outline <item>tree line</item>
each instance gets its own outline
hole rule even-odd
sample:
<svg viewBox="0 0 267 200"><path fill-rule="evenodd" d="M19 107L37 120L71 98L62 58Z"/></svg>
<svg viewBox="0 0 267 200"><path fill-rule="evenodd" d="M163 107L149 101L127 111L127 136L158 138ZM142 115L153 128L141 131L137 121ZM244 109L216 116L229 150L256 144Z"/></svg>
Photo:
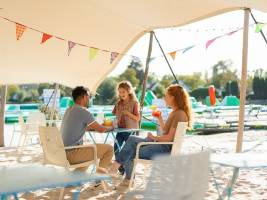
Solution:
<svg viewBox="0 0 267 200"><path fill-rule="evenodd" d="M239 86L240 80L238 77L236 68L234 68L231 60L221 60L211 67L212 74L209 78L207 70L204 74L200 72L195 72L191 75L176 75L180 85L182 85L189 91L190 95L194 97L199 101L203 101L208 94L208 87L213 84L216 89L216 96L220 98L229 95L233 95L239 97ZM97 90L97 94L93 100L94 104L101 105L113 105L117 100L117 96L116 87L118 82L124 80L130 81L135 88L136 93L140 93L142 84L144 77L144 68L141 61L136 58L131 60L125 71L118 76L108 77L101 83ZM54 84L43 83L45 84L11 85L8 86L7 99L7 103L42 103L42 93L44 88L55 88ZM267 99L267 72L262 69L258 69L251 75L247 76L247 98L254 99ZM159 77L153 73L148 74L147 89L152 90L158 98L162 98L166 87L175 82L173 75L166 75ZM61 96L71 96L71 88L60 85Z"/></svg>

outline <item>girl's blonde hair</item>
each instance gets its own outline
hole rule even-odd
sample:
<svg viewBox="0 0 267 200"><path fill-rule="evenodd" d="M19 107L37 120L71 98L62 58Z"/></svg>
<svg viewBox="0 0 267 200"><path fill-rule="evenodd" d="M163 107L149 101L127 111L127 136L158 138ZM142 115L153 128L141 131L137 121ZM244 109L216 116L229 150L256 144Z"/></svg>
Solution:
<svg viewBox="0 0 267 200"><path fill-rule="evenodd" d="M129 94L129 98L134 101L138 102L134 89L132 86L132 84L128 81L122 81L118 83L117 88L117 93L120 88L121 90L121 88L126 90Z"/></svg>
<svg viewBox="0 0 267 200"><path fill-rule="evenodd" d="M183 110L186 114L188 118L188 127L191 128L192 126L192 118L191 103L188 92L181 86L177 84L171 84L167 89L167 93L172 96L173 96L175 100L174 102L178 108L178 109Z"/></svg>

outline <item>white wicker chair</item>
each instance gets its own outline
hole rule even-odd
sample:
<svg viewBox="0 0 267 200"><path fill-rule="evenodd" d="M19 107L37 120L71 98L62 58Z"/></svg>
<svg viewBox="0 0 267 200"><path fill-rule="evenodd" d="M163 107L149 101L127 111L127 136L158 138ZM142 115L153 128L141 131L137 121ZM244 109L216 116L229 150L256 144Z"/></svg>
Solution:
<svg viewBox="0 0 267 200"><path fill-rule="evenodd" d="M163 199L174 200L203 200L206 192L208 188L209 176L209 152L208 151L197 153L174 156L170 156L158 157L153 161L152 166L151 174L148 178L148 181L145 190L141 191L133 191L126 194L126 199L136 199L159 200Z"/></svg>
<svg viewBox="0 0 267 200"><path fill-rule="evenodd" d="M179 122L177 126L176 132L175 134L174 141L172 142L142 142L138 144L136 151L136 157L134 160L133 170L132 173L130 182L129 187L132 187L134 182L134 177L136 168L139 162L140 163L147 164L151 163L151 160L140 159L139 157L139 153L140 147L144 145L149 145L168 144L172 145L171 156L178 155L180 152L183 140L183 137L186 132L187 126L188 126L188 122Z"/></svg>

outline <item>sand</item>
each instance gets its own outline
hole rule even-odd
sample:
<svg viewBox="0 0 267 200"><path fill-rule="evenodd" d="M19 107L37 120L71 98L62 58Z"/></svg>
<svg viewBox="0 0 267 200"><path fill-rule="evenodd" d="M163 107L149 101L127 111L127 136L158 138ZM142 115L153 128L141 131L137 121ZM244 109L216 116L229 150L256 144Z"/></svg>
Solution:
<svg viewBox="0 0 267 200"><path fill-rule="evenodd" d="M256 168L254 169L241 169L236 183L233 190L233 195L231 199L235 200L267 200L267 168ZM231 153L235 152L236 134L238 133L234 132L232 133L223 133L214 135L202 136L186 136L183 145L183 152L193 152L208 148L212 149L214 153ZM7 165L15 165L19 163L42 163L42 150L38 144L21 147L8 147L0 148L0 166ZM112 200L119 199L125 199L124 195L127 191L127 187L117 187L117 189L109 192L104 192L101 186L96 188L91 184L84 184L82 188L81 194L79 199L95 199L104 200L108 199ZM223 188L229 181L233 173L233 169L229 167L223 167L216 165L210 165L214 173L214 176L210 176L209 188L206 194L205 200L211 200L219 198L215 187L214 180ZM244 138L243 149L252 152L266 153L267 157L267 130L259 130L257 131L245 131ZM18 195L20 199L58 199L60 189L44 189ZM150 166L141 165L136 169L138 170L136 179L135 188L137 190L144 190L146 186L146 177L149 176ZM8 141L12 133L12 126L5 126L6 136L6 141ZM72 188L65 190L65 199L72 199ZM113 184L118 185L121 181L124 178L120 176L113 179ZM104 134L96 137L98 142L104 141ZM111 137L108 142L112 143Z"/></svg>

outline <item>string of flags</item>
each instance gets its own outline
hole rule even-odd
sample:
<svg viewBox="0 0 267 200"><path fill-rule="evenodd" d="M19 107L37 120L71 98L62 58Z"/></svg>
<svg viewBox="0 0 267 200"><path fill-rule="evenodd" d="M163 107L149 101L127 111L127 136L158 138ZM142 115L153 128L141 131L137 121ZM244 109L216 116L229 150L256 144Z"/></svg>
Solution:
<svg viewBox="0 0 267 200"><path fill-rule="evenodd" d="M132 55L115 52L104 49L101 49L87 45L65 39L64 38L49 34L44 32L27 26L22 24L0 16L0 18L1 18L15 24L16 28L16 39L19 41L23 35L26 30L29 29L33 31L38 32L42 34L42 36L40 44L42 44L46 43L49 39L54 38L67 42L68 46L68 56L70 56L72 50L76 45L84 47L89 48L89 61L90 61L94 60L97 55L98 55L99 51L105 52L110 54L110 64L114 63L113 62L119 55L124 56L129 56L133 58L131 59L140 59L140 57ZM205 42L205 48L206 50L217 40L226 36L230 36L239 31L243 29L244 28L237 28L236 30L232 30L229 32L215 37ZM167 53L174 61L177 53L180 52L183 54L201 44L195 44L193 45L187 46L187 47L175 50ZM255 25L255 33L260 33L267 23L256 23L258 24L254 24L250 25L250 27ZM163 56L164 55L160 56L151 57L150 61L155 60L155 59Z"/></svg>

